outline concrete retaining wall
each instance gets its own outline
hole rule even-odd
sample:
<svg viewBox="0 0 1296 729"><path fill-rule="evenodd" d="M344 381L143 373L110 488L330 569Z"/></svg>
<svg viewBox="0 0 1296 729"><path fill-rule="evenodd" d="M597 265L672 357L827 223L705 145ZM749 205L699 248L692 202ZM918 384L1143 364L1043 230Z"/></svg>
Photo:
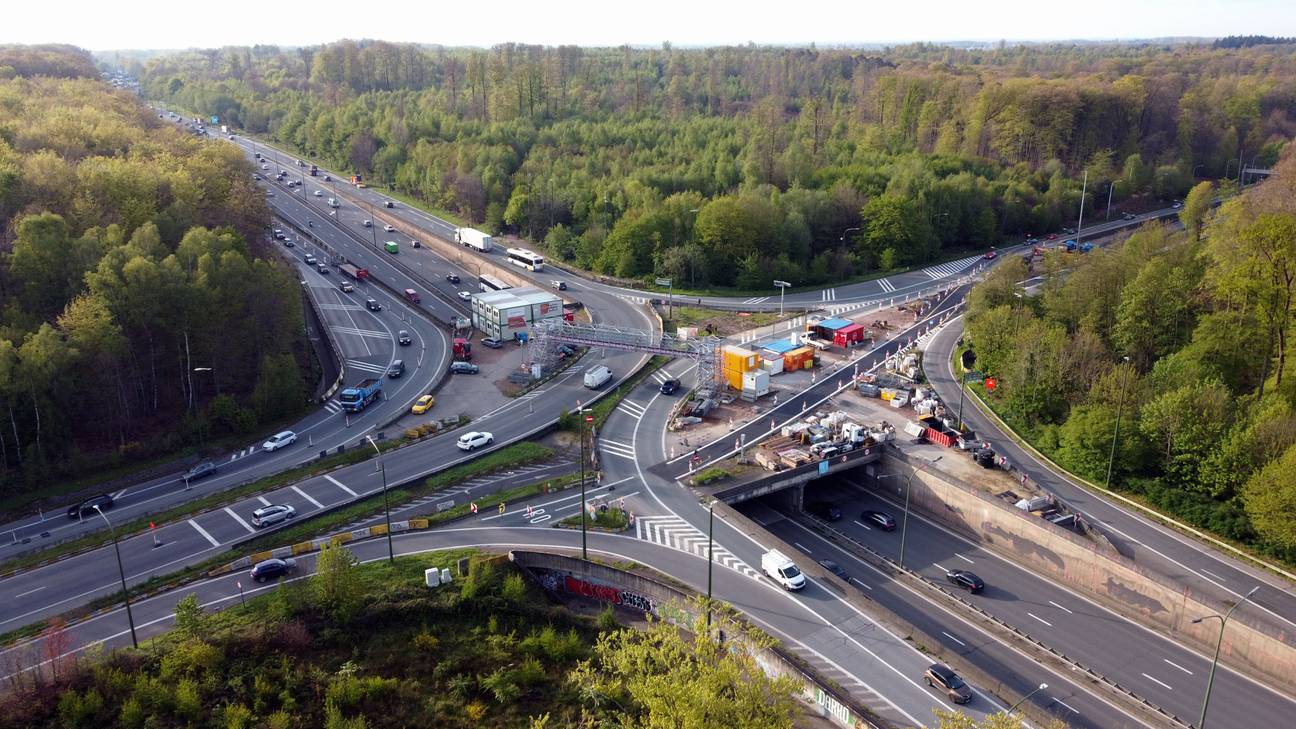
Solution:
<svg viewBox="0 0 1296 729"><path fill-rule="evenodd" d="M1021 565L1080 590L1115 611L1210 655L1220 634L1217 620L1192 624L1194 618L1227 612L1229 606L1169 583L1122 556L1016 508L946 474L922 470L912 482L911 508L975 539ZM1286 693L1296 693L1296 637L1288 632L1250 624L1235 614L1229 621L1221 649L1221 661ZM903 472L911 467L906 457L888 448L882 463Z"/></svg>
<svg viewBox="0 0 1296 729"><path fill-rule="evenodd" d="M637 573L632 573L601 564L563 555L545 552L512 551L509 558L546 589L598 600L638 613L648 613L691 630L699 616L695 610L699 595ZM842 691L800 663L794 655L777 646L769 649L749 647L755 661L769 677L789 676L802 686L801 699L813 711L846 729L883 729L892 726L850 698ZM732 630L732 634L741 634L743 630Z"/></svg>

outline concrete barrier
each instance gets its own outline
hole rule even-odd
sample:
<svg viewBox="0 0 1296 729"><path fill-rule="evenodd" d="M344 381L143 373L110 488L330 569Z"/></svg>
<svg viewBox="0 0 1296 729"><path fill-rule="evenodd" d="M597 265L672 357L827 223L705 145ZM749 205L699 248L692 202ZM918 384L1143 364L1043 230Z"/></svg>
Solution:
<svg viewBox="0 0 1296 729"><path fill-rule="evenodd" d="M1220 630L1213 620L1193 625L1192 620L1206 615L1223 613L1231 607L1178 585L1124 557L1017 508L947 474L924 469L917 472L910 497L911 508L977 541L1019 564L1075 588L1114 611L1208 654L1214 651ZM1296 693L1296 635L1267 625L1251 624L1236 614L1229 620L1220 650L1221 662L1287 693ZM894 449L887 449L882 463L905 472L912 466L907 458Z"/></svg>

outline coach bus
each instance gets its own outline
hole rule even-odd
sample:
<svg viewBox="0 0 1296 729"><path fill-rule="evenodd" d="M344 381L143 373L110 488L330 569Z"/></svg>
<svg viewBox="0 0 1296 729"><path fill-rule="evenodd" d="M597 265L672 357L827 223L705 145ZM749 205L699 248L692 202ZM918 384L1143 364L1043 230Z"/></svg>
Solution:
<svg viewBox="0 0 1296 729"><path fill-rule="evenodd" d="M530 250L518 248L510 248L505 251L510 262L534 272L542 271L544 261L542 256Z"/></svg>

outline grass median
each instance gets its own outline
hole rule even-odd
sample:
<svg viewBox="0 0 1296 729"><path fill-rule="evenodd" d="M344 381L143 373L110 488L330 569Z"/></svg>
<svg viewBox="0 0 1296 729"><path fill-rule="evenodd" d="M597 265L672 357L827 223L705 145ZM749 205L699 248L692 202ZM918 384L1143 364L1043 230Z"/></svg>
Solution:
<svg viewBox="0 0 1296 729"><path fill-rule="evenodd" d="M130 588L130 594L135 597L178 585L206 574L209 570L248 555L309 540L332 532L339 527L382 513L383 497L381 492L317 517L306 517L291 526L239 544L230 550L164 575L157 575ZM414 498L496 471L546 460L553 457L554 450L531 442L521 442L429 477L417 484L387 490L388 502L393 508ZM61 614L63 618L70 621L120 603L120 591L91 600L87 604ZM7 645L39 634L48 626L48 620L43 620L0 634L0 645ZM545 483L537 483L508 492L542 493ZM455 513L455 517L468 513L467 504L441 513ZM578 475L550 480L554 485L578 480ZM429 519L430 524L442 523L449 518ZM487 497L491 507L499 502Z"/></svg>

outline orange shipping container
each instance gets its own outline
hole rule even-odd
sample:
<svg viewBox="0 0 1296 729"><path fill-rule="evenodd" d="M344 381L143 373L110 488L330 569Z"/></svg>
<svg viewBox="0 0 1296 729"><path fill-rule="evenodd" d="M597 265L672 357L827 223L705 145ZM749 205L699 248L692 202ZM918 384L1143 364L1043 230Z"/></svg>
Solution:
<svg viewBox="0 0 1296 729"><path fill-rule="evenodd" d="M784 356L784 371L793 371L805 368L809 368L813 366L814 349L807 347L803 347L787 352Z"/></svg>
<svg viewBox="0 0 1296 729"><path fill-rule="evenodd" d="M758 357L755 352L741 347L733 346L725 346L722 350L722 377L730 386L737 390L741 390L743 375L747 372L758 369Z"/></svg>

